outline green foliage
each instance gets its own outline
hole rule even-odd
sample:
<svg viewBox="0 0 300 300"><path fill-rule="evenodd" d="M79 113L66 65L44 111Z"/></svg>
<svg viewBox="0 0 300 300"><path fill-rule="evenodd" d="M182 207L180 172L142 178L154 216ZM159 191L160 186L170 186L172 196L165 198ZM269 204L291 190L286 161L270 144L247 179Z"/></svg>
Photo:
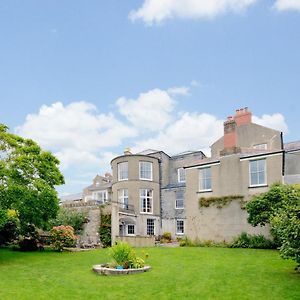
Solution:
<svg viewBox="0 0 300 300"><path fill-rule="evenodd" d="M262 234L254 235L246 234L248 233L244 232L234 239L234 240L230 246L232 248L246 248L267 249L275 249L279 246L273 241L268 239L264 236Z"/></svg>
<svg viewBox="0 0 300 300"><path fill-rule="evenodd" d="M277 212L274 216L271 221L271 225L273 230L280 238L282 244L280 248L280 253L283 258L289 259L293 259L298 265L300 268L300 203L299 200L297 205L288 205L283 208Z"/></svg>
<svg viewBox="0 0 300 300"><path fill-rule="evenodd" d="M110 248L110 254L113 259L116 263L117 265L122 266L125 268L128 268L130 264L130 263L135 255L135 254L131 246L128 244L124 242L120 241L118 241L115 245Z"/></svg>
<svg viewBox="0 0 300 300"><path fill-rule="evenodd" d="M112 246L111 245L111 214L104 214L102 210L100 210L101 214L101 222L99 230L100 242L101 240L102 245L104 248Z"/></svg>
<svg viewBox="0 0 300 300"><path fill-rule="evenodd" d="M161 237L160 242L163 243L170 243L172 239L171 234L170 232L164 232Z"/></svg>
<svg viewBox="0 0 300 300"><path fill-rule="evenodd" d="M61 225L62 226L57 226L52 228L50 232L51 242L52 240L52 245L55 250L62 251L64 247L70 247L74 246L77 238L74 233L74 231L73 227L69 226L65 226Z"/></svg>
<svg viewBox="0 0 300 300"><path fill-rule="evenodd" d="M114 246L109 249L110 250L110 254L116 264L116 265L121 266L126 269L131 268L140 268L144 267L146 261L142 258L137 256L135 252L131 246L127 243L126 242L118 241ZM146 253L145 258L149 257Z"/></svg>
<svg viewBox="0 0 300 300"><path fill-rule="evenodd" d="M240 195L228 195L230 196L214 197L201 197L199 200L199 207L209 207L213 205L217 207L217 208L221 208L225 206L229 203L234 200L240 200L242 201L244 197ZM241 203L242 205L242 202Z"/></svg>
<svg viewBox="0 0 300 300"><path fill-rule="evenodd" d="M19 231L19 221L17 217L10 211L8 211L0 209L0 246L3 245L7 244L11 242L16 239L17 239Z"/></svg>
<svg viewBox="0 0 300 300"><path fill-rule="evenodd" d="M50 219L55 218L58 210L58 202L57 193L54 187L64 183L64 179L58 168L59 162L50 152L43 151L35 142L29 139L25 139L17 135L7 132L8 128L4 125L0 123L0 208L5 210L12 209L16 210L20 221L21 233L25 233L27 224L32 224L40 228L46 228Z"/></svg>
<svg viewBox="0 0 300 300"><path fill-rule="evenodd" d="M288 258L292 259L300 265L300 185L293 185L273 184L269 191L253 198L246 206L249 216L248 220L253 226L269 224L271 225L271 232L275 239L279 241L281 245L280 249L280 253L283 258Z"/></svg>
<svg viewBox="0 0 300 300"><path fill-rule="evenodd" d="M86 221L86 214L82 212L75 210L68 209L61 207L60 206L57 218L51 221L51 226L58 226L63 225L68 226L66 225L72 226L77 234L81 233L80 232L83 228L83 226Z"/></svg>
<svg viewBox="0 0 300 300"><path fill-rule="evenodd" d="M179 239L179 243L180 247L224 247L224 248L228 247L228 245L225 241L221 242L217 242L210 240L198 240L200 239L192 240L188 237L184 237Z"/></svg>

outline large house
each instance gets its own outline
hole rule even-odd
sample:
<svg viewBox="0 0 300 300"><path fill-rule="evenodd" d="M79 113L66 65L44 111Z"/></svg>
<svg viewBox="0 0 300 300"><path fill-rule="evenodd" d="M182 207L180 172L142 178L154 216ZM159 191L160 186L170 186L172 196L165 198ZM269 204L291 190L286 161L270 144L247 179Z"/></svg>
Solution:
<svg viewBox="0 0 300 300"><path fill-rule="evenodd" d="M93 200L100 204L109 203L112 216L112 241L121 238L138 245L137 240L153 239L169 231L173 238L187 236L192 239L223 241L229 241L244 231L251 233L269 235L268 227L252 227L247 221L247 213L244 206L253 196L267 191L271 184L276 182L291 183L300 183L300 142L295 142L284 144L282 132L253 123L251 112L246 108L236 110L235 115L227 118L224 124L224 135L211 145L211 156L207 157L200 151L190 151L176 155L170 156L164 152L150 149L142 152L133 154L128 148L123 154L111 160L112 176L96 176L92 185L84 189L82 201L87 202Z"/></svg>

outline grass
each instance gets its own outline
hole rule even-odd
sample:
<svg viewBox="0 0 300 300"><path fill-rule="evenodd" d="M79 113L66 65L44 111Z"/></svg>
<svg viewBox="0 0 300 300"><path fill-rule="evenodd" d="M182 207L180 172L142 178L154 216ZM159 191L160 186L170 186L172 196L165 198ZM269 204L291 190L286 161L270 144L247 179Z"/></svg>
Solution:
<svg viewBox="0 0 300 300"><path fill-rule="evenodd" d="M39 252L31 253L14 252L6 249L0 249L0 299L28 299L32 300L41 299L139 299L262 299L300 299L300 274L294 271L295 263L281 259L276 250L233 249L223 248L150 248L145 250L150 254L147 262L154 268L147 273L118 277L107 277L97 275L91 271L92 265L109 261L107 249L86 252L74 253Z"/></svg>

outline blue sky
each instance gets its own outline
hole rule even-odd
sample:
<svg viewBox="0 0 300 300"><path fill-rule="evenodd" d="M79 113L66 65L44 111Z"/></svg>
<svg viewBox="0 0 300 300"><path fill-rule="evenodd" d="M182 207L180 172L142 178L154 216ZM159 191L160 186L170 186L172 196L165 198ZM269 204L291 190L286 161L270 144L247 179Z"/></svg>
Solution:
<svg viewBox="0 0 300 300"><path fill-rule="evenodd" d="M63 172L66 178L66 185L59 188L60 194L78 192L91 181L94 176L110 170L109 160L128 146L137 151L147 148L160 148L171 154L185 150L198 149L208 150L210 144L222 134L222 121L237 108L248 106L253 113L258 123L285 131L285 141L300 140L299 106L300 94L300 0L226 0L222 2L214 0L196 0L73 1L28 1L1 0L0 5L0 121L8 125L12 131L35 139L46 149L53 151L61 159Z"/></svg>

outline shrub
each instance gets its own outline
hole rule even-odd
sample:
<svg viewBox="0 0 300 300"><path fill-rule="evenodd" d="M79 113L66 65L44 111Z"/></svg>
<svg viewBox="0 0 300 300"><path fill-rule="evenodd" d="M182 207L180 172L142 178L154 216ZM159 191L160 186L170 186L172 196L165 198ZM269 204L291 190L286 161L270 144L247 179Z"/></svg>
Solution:
<svg viewBox="0 0 300 300"><path fill-rule="evenodd" d="M54 226L58 226L62 225L67 226L72 226L77 234L79 234L82 229L84 224L86 221L86 214L82 212L74 210L67 209L61 207L57 216L56 219L52 220L51 224L52 228Z"/></svg>
<svg viewBox="0 0 300 300"><path fill-rule="evenodd" d="M164 232L162 236L161 237L160 242L165 243L170 243L171 241L171 233L169 232Z"/></svg>
<svg viewBox="0 0 300 300"><path fill-rule="evenodd" d="M51 239L53 248L56 250L61 251L65 247L70 247L74 246L77 238L74 233L74 231L73 227L69 226L65 226L61 225L62 226L57 226L52 228L50 232Z"/></svg>
<svg viewBox="0 0 300 300"><path fill-rule="evenodd" d="M179 240L179 245L182 247L186 247L184 246L191 247L228 247L228 245L225 241L221 242L216 242L212 240L198 240L200 239L192 240L188 237L184 237L184 238L177 239Z"/></svg>
<svg viewBox="0 0 300 300"><path fill-rule="evenodd" d="M144 259L140 257L137 257L135 252L129 244L121 241L118 241L114 246L110 248L110 254L114 261L114 262L113 266L118 265L116 266L121 266L126 269L131 268L140 268L144 267L145 263ZM145 255L146 259L147 255Z"/></svg>
<svg viewBox="0 0 300 300"><path fill-rule="evenodd" d="M244 232L234 239L234 240L230 246L232 248L246 248L267 249L272 249L277 248L277 247L276 243L271 240L268 239L264 236L262 234L254 235L246 234L248 233Z"/></svg>
<svg viewBox="0 0 300 300"><path fill-rule="evenodd" d="M2 210L0 208L0 245L4 245L9 243L16 239L17 239L19 231L19 221L17 217L16 212L12 210L6 210L8 211Z"/></svg>
<svg viewBox="0 0 300 300"><path fill-rule="evenodd" d="M104 248L112 246L111 245L111 214L103 214L101 210L101 222L99 230L100 242L101 240L102 245Z"/></svg>

